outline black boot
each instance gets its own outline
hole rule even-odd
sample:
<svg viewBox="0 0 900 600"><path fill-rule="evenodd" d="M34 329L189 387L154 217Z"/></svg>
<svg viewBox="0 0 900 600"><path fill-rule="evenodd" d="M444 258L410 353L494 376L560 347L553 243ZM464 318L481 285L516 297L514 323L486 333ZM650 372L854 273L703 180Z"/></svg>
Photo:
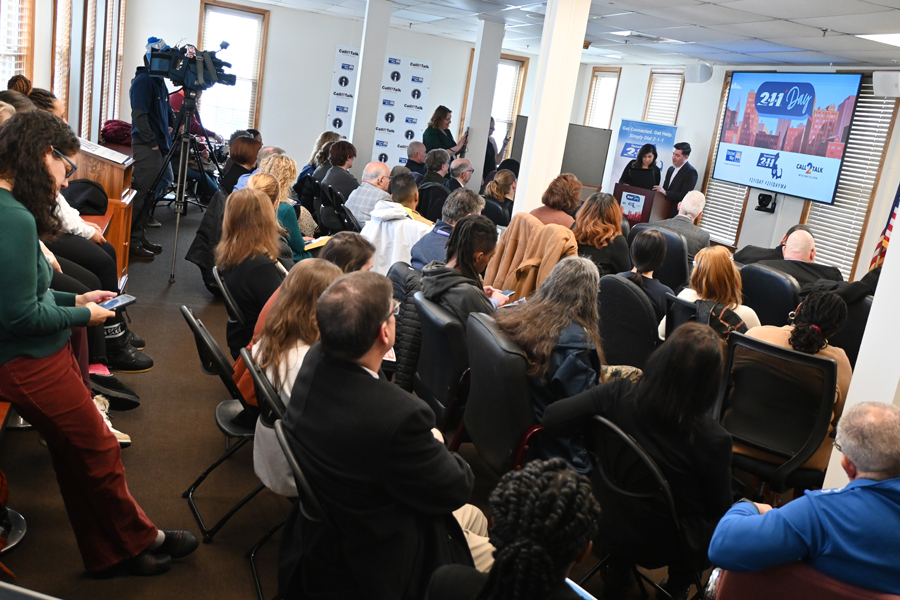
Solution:
<svg viewBox="0 0 900 600"><path fill-rule="evenodd" d="M97 394L102 394L108 398L110 409L116 411L124 411L131 410L140 406L140 400L138 395L132 390L126 386L113 375L90 374L90 378L92 391Z"/></svg>
<svg viewBox="0 0 900 600"><path fill-rule="evenodd" d="M117 311L116 317L107 320L104 326L107 348L107 360L110 370L132 373L147 372L154 367L153 359L148 355L135 348L129 343L126 326L120 311Z"/></svg>

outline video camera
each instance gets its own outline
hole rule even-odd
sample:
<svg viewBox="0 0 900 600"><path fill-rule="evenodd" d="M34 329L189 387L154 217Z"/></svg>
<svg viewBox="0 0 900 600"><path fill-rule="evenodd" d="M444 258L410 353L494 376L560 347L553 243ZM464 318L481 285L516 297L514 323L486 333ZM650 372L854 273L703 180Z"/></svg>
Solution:
<svg viewBox="0 0 900 600"><path fill-rule="evenodd" d="M149 67L149 75L166 77L176 85L188 90L201 91L208 89L217 83L232 86L236 84L236 75L224 73L224 68L233 66L217 58L216 51L199 51L195 46L189 45L178 47L166 47L160 50L154 49L150 52ZM219 49L225 49L230 45L226 42L222 42Z"/></svg>

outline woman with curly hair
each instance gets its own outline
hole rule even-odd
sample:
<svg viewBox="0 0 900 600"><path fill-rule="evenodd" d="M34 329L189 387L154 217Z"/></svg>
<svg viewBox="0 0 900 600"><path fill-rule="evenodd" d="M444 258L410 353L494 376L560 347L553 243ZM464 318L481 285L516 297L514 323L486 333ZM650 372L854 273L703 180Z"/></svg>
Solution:
<svg viewBox="0 0 900 600"><path fill-rule="evenodd" d="M305 250L305 238L311 238L315 230L315 222L307 210L301 207L301 217L298 216L290 197L290 193L293 184L297 178L297 167L294 160L283 154L275 154L267 157L260 162L256 173L263 174L268 174L274 177L278 183L278 193L276 207L276 215L280 224L288 231L288 240L293 253L293 258L295 262L312 257L311 253Z"/></svg>
<svg viewBox="0 0 900 600"><path fill-rule="evenodd" d="M80 150L78 140L63 120L41 110L16 114L0 128L0 254L4 265L0 272L0 394L44 436L86 570L95 576L115 571L153 575L168 571L172 559L187 555L197 548L198 540L187 531L159 531L128 492L118 440L107 427L95 405L72 349L70 328L100 324L115 314L96 304L117 295L113 292L94 291L79 295L50 291L51 268L39 249L39 236L51 238L58 233L61 224L56 212L56 195L76 169L72 160Z"/></svg>
<svg viewBox="0 0 900 600"><path fill-rule="evenodd" d="M495 547L495 561L489 573L479 573L475 568L458 565L445 565L435 571L426 596L427 600L577 600L582 598L566 581L569 570L589 556L599 525L601 508L593 496L589 480L568 468L563 460L532 461L519 470L508 472L490 495L489 503L493 520L490 537Z"/></svg>
<svg viewBox="0 0 900 600"><path fill-rule="evenodd" d="M572 215L580 204L582 187L581 183L572 173L566 173L558 176L552 181L542 195L542 206L535 209L530 213L546 225L551 223L561 225L568 228L572 227L575 221Z"/></svg>
<svg viewBox="0 0 900 600"><path fill-rule="evenodd" d="M594 262L600 272L600 276L628 271L633 268L629 247L621 227L622 214L621 207L612 195L598 192L591 195L576 213L573 230L578 246L578 253Z"/></svg>

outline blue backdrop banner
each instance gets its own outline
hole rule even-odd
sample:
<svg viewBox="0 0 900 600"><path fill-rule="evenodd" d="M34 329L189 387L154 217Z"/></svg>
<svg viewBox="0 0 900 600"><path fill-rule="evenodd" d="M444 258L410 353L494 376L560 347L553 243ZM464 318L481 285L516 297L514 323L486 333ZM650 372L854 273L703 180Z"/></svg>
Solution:
<svg viewBox="0 0 900 600"><path fill-rule="evenodd" d="M661 172L661 181L665 180L665 172L671 164L671 159L674 148L677 127L643 122L622 120L617 138L615 159L614 159L609 187L612 189L619 180L628 163L637 158L639 149L645 144L652 144L656 146L658 158L657 163Z"/></svg>

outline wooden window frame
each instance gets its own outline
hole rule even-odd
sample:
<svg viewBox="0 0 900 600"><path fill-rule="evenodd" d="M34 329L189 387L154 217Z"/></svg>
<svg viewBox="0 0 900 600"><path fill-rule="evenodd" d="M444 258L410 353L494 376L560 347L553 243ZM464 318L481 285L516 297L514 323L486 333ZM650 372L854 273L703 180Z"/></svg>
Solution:
<svg viewBox="0 0 900 600"><path fill-rule="evenodd" d="M677 125L678 119L680 112L680 106L683 95L685 80L684 69L662 68L651 69L645 96L645 104L642 115L642 121L646 122L647 114L649 107L649 103L651 96L652 83L654 74L677 74L681 76L681 83L678 96L678 100L673 126Z"/></svg>
<svg viewBox="0 0 900 600"><path fill-rule="evenodd" d="M269 10L214 0L200 0L200 14L197 44L202 44L206 6L213 6L230 9L235 11L251 13L263 16L263 27L259 60L257 82L257 91L253 111L253 129L259 129L259 119L261 107L261 99L263 87L263 80L266 57L267 39L270 14Z"/></svg>
<svg viewBox="0 0 900 600"><path fill-rule="evenodd" d="M97 3L93 0L86 0L83 15L81 56L82 54L81 75L81 80L79 92L79 109L77 115L79 126L79 134L83 139L91 140L91 127L93 104L93 85L96 74L94 70L94 56L97 50L96 45L96 33L98 21L97 16ZM93 24L93 35L89 36L89 17L92 11L94 15ZM85 84L89 61L90 61L90 84L86 89ZM87 103L89 112L87 122L84 120L85 103ZM90 42L91 54L87 55L89 38L92 38Z"/></svg>
<svg viewBox="0 0 900 600"><path fill-rule="evenodd" d="M593 100L594 90L594 79L597 72L612 72L616 73L616 87L613 98L613 113L617 97L618 86L620 81L622 68L620 67L600 67L594 66L592 70L589 82L589 89L585 113L583 121L583 125L588 126L588 119L590 115L590 108ZM610 125L610 129L612 124L612 116L611 114Z"/></svg>
<svg viewBox="0 0 900 600"><path fill-rule="evenodd" d="M28 18L26 27L27 39L25 46L25 53L24 74L29 80L33 80L35 35L35 0L25 0L26 10ZM3 82L4 87L7 82Z"/></svg>
<svg viewBox="0 0 900 600"><path fill-rule="evenodd" d="M510 135L514 137L515 127L515 117L520 114L530 61L530 57L501 53L500 59L510 60L522 63L522 72L521 83L517 95L513 110L513 120ZM474 60L475 49L473 47L470 52L468 71L460 118L458 128L458 140L463 134L465 121L467 114L467 109L468 95L470 87Z"/></svg>

